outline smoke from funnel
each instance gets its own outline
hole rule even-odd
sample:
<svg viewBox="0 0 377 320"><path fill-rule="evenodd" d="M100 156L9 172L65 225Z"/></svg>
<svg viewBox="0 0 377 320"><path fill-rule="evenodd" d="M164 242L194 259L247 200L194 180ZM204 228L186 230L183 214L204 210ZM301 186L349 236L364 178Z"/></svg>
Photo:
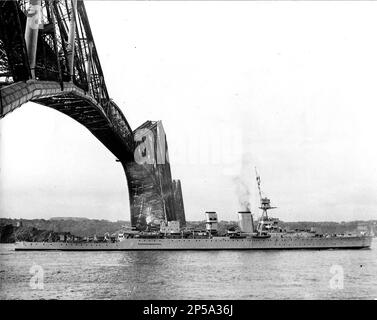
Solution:
<svg viewBox="0 0 377 320"><path fill-rule="evenodd" d="M243 182L243 177L237 177L235 178L236 186L236 191L241 209L241 210L246 211L251 211L250 196L251 196L249 188L246 182L244 180Z"/></svg>
<svg viewBox="0 0 377 320"><path fill-rule="evenodd" d="M253 173L254 173L252 164L251 155L250 154L246 154L243 156L241 170L239 176L235 177L234 181L236 185L236 192L241 210L246 211L251 211L251 190L253 179Z"/></svg>

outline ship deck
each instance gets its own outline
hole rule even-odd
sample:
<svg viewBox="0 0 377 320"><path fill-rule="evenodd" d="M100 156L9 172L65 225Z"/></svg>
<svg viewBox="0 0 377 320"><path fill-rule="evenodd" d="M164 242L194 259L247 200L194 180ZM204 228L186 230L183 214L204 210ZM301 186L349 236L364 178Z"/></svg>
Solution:
<svg viewBox="0 0 377 320"><path fill-rule="evenodd" d="M315 238L273 237L266 239L249 238L237 239L231 239L228 237L215 237L211 239L173 239L133 238L114 243L104 242L100 243L84 242L17 242L15 248L16 251L25 250L52 250L75 251L105 251L150 250L276 250L299 249L353 249L370 248L373 237L365 236L355 236L353 237L345 237Z"/></svg>

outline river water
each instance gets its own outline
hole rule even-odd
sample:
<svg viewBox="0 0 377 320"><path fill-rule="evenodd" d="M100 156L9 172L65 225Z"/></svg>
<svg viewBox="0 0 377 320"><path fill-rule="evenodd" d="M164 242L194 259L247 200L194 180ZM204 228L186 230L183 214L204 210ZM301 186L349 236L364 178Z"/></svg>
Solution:
<svg viewBox="0 0 377 320"><path fill-rule="evenodd" d="M377 299L377 241L375 237L371 249L355 250L300 250L278 251L144 251L124 252L76 252L43 251L15 252L12 244L0 244L0 299Z"/></svg>

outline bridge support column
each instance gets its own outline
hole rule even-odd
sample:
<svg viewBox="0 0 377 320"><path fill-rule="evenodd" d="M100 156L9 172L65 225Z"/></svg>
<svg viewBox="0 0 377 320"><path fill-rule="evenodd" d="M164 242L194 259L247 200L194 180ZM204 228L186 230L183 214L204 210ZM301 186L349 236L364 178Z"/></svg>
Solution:
<svg viewBox="0 0 377 320"><path fill-rule="evenodd" d="M25 39L26 47L32 78L35 79L36 54L37 50L38 36L38 32L40 27L41 17L41 0L30 0L30 2L27 14L27 19L25 33Z"/></svg>
<svg viewBox="0 0 377 320"><path fill-rule="evenodd" d="M77 5L77 0L72 0L72 6L70 18L70 23L68 40L67 51L69 67L70 77L71 75L71 81L73 81L74 77L74 62L75 48L76 28Z"/></svg>

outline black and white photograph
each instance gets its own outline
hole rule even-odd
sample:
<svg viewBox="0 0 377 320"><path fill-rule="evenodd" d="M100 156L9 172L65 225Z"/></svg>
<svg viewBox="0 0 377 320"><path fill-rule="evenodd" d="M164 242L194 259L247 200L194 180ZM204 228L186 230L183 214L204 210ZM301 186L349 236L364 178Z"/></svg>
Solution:
<svg viewBox="0 0 377 320"><path fill-rule="evenodd" d="M240 318L232 301L281 300L377 300L377 1L150 1L58 0L0 0L0 300L106 300L139 301L139 316L178 318L182 316ZM173 301L182 301L180 306L168 305Z"/></svg>

